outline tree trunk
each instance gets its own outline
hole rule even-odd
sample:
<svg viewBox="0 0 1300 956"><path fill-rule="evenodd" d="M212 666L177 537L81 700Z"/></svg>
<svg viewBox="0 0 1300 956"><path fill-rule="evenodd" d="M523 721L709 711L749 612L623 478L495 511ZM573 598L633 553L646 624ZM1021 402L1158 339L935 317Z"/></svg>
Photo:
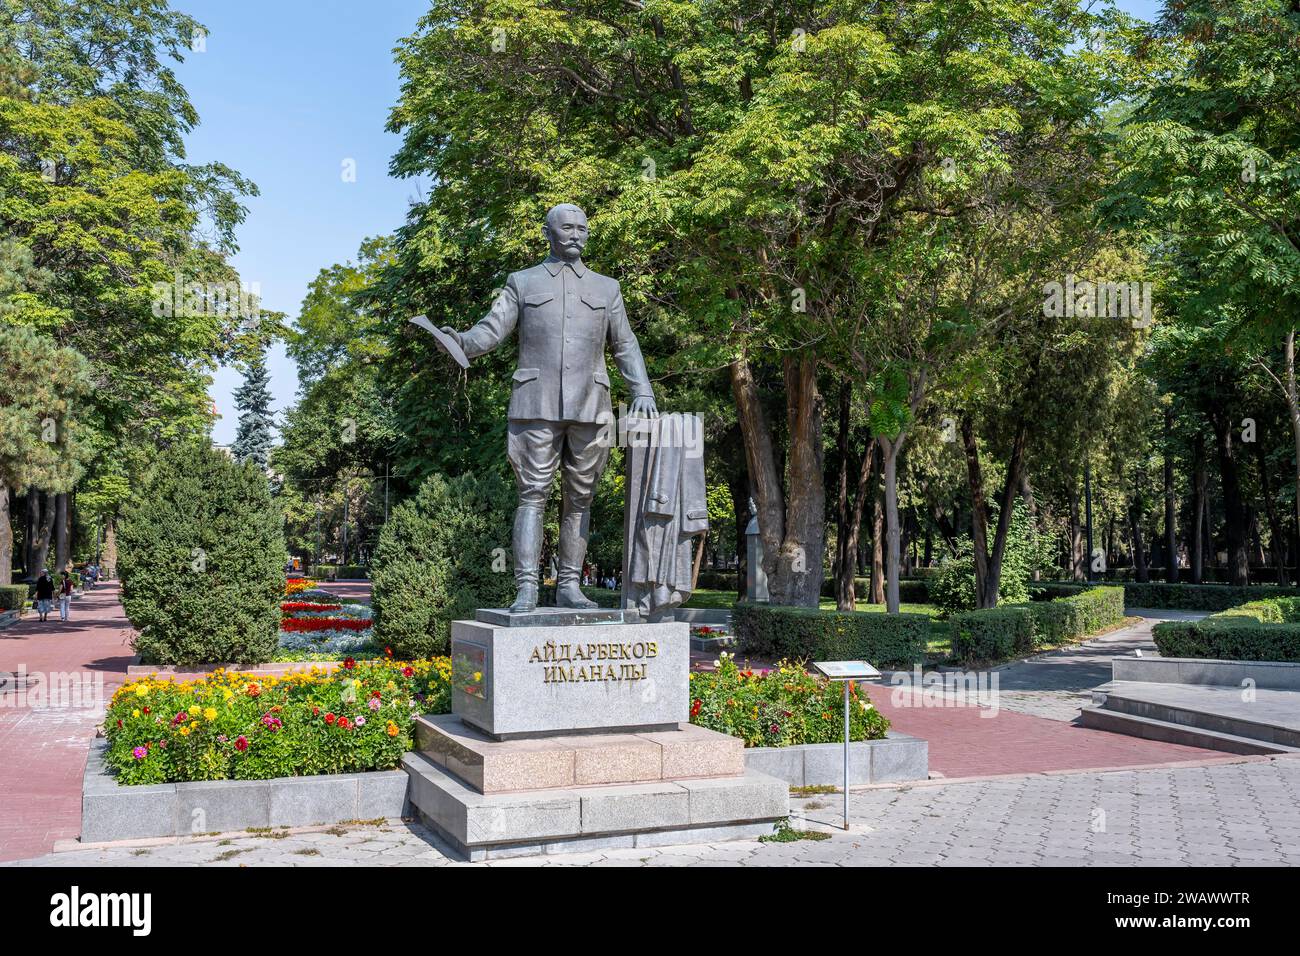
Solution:
<svg viewBox="0 0 1300 956"><path fill-rule="evenodd" d="M1293 516L1299 541L1300 539L1300 393L1297 389L1295 331L1290 329L1285 338L1284 350L1285 356L1285 391L1289 416L1293 431L1294 453L1294 473ZM1296 557L1296 583L1300 585L1300 555Z"/></svg>
<svg viewBox="0 0 1300 956"><path fill-rule="evenodd" d="M55 537L56 571L61 572L69 569L71 563L70 546L70 522L69 495L66 491L56 495L55 504Z"/></svg>
<svg viewBox="0 0 1300 956"><path fill-rule="evenodd" d="M34 564L41 509L41 494L30 486L26 491L26 520L25 524L23 564L25 577L34 577L32 570Z"/></svg>
<svg viewBox="0 0 1300 956"><path fill-rule="evenodd" d="M1273 493L1266 454L1262 443L1256 442L1256 453L1260 475L1261 489L1266 517L1270 533L1270 546L1269 551L1270 559L1273 563L1277 584L1282 585L1287 583L1286 564L1285 535L1282 522Z"/></svg>
<svg viewBox="0 0 1300 956"><path fill-rule="evenodd" d="M1135 473L1134 492L1129 505L1128 512L1135 579L1138 583L1148 583L1150 579L1146 553L1142 533L1142 520L1144 509L1141 493L1140 476Z"/></svg>
<svg viewBox="0 0 1300 956"><path fill-rule="evenodd" d="M0 585L9 585L12 581L12 563L14 539L11 521L8 486L0 481Z"/></svg>
<svg viewBox="0 0 1300 956"><path fill-rule="evenodd" d="M1204 436L1198 432L1194 439L1193 448L1192 505L1192 529L1190 535L1189 571L1192 583L1199 584L1203 582L1205 527L1205 506L1207 475L1205 464Z"/></svg>
<svg viewBox="0 0 1300 956"><path fill-rule="evenodd" d="M967 462L968 484L972 499L973 546L976 570L977 608L992 608L997 606L999 594L1002 563L1014 508L1014 500L1019 488L1028 428L1022 422L1017 425L1004 483L999 500L999 512L992 549L987 548L987 532L990 521L987 501L983 492L983 481L973 423L968 415L962 414L963 443Z"/></svg>
<svg viewBox="0 0 1300 956"><path fill-rule="evenodd" d="M116 569L117 551L114 519L111 515L105 519L104 535L100 565L102 578L109 579L116 577Z"/></svg>
<svg viewBox="0 0 1300 956"><path fill-rule="evenodd" d="M1085 553L1084 528L1080 514L1080 499L1077 487L1071 479L1067 486L1067 492L1069 515L1069 567L1072 581L1083 581L1087 579L1088 557Z"/></svg>
<svg viewBox="0 0 1300 956"><path fill-rule="evenodd" d="M855 577L862 519L867 497L873 485L873 468L876 455L874 440L868 440L859 466L857 482L854 498L848 517L844 544L841 550L839 577L837 584L837 609L851 611L856 608L856 586Z"/></svg>
<svg viewBox="0 0 1300 956"><path fill-rule="evenodd" d="M885 512L885 569L886 573L885 600L887 612L893 614L899 613L899 577L901 553L901 541L898 510L897 489L897 458L905 438L904 432L894 439L880 438L883 457Z"/></svg>
<svg viewBox="0 0 1300 956"><path fill-rule="evenodd" d="M823 402L816 381L816 362L813 358L787 356L783 362L789 424L785 534L780 562L782 603L815 608L819 605L822 585L826 527L823 446L822 442Z"/></svg>
<svg viewBox="0 0 1300 956"><path fill-rule="evenodd" d="M34 577L47 565L55 519L55 494L50 492L36 492L42 495L41 517L36 539L33 566L28 575Z"/></svg>
<svg viewBox="0 0 1300 956"><path fill-rule="evenodd" d="M1240 487L1239 466L1231 424L1225 415L1216 415L1213 421L1224 503L1229 580L1232 585L1245 586L1249 581L1249 570L1247 544L1247 519L1245 506Z"/></svg>
<svg viewBox="0 0 1300 956"><path fill-rule="evenodd" d="M969 414L963 412L960 421L963 448L967 466L967 479L972 508L972 541L975 572L976 606L983 607L982 598L989 573L987 544L988 510L973 421Z"/></svg>
<svg viewBox="0 0 1300 956"><path fill-rule="evenodd" d="M781 545L785 532L784 524L785 504L772 436L749 363L743 358L737 358L730 365L732 389L743 439L750 485L758 512L759 531L764 553L763 564L774 603L781 603L772 587L775 580Z"/></svg>
<svg viewBox="0 0 1300 956"><path fill-rule="evenodd" d="M874 498L873 515L871 586L871 603L878 605L885 603L884 567L884 507L883 502L884 492L882 480ZM877 453L883 458L883 450Z"/></svg>
<svg viewBox="0 0 1300 956"><path fill-rule="evenodd" d="M1173 409L1166 409L1164 419L1163 483L1165 512L1164 519L1166 561L1166 580L1170 583L1179 583L1179 560L1177 544L1176 511L1176 502L1174 484L1174 467L1172 449Z"/></svg>

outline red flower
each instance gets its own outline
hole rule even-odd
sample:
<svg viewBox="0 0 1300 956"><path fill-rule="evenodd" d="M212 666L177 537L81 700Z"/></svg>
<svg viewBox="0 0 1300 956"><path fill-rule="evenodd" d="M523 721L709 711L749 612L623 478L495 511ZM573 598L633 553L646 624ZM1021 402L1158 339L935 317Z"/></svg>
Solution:
<svg viewBox="0 0 1300 956"><path fill-rule="evenodd" d="M335 715L331 712L327 712L324 719L327 725L332 725L335 723L336 719Z"/></svg>
<svg viewBox="0 0 1300 956"><path fill-rule="evenodd" d="M242 735L236 738L235 745L236 749L241 752L246 751L249 745L246 737Z"/></svg>
<svg viewBox="0 0 1300 956"><path fill-rule="evenodd" d="M702 708L702 700L698 699L695 699L690 710L690 715L693 717L698 716Z"/></svg>
<svg viewBox="0 0 1300 956"><path fill-rule="evenodd" d="M337 721L337 726L341 729L347 729L350 727L350 723L349 719L345 716L340 716Z"/></svg>
<svg viewBox="0 0 1300 956"><path fill-rule="evenodd" d="M151 713L150 707L146 706L141 710L143 714L147 715Z"/></svg>
<svg viewBox="0 0 1300 956"><path fill-rule="evenodd" d="M313 716L319 715L320 709L318 706L313 706L312 709Z"/></svg>
<svg viewBox="0 0 1300 956"><path fill-rule="evenodd" d="M372 690L370 697L377 698L381 697L381 690Z"/></svg>
<svg viewBox="0 0 1300 956"><path fill-rule="evenodd" d="M391 658L393 655L392 647L386 646L385 649L385 655Z"/></svg>
<svg viewBox="0 0 1300 956"><path fill-rule="evenodd" d="M123 722L121 719L117 719L116 724L116 725L119 729L123 727Z"/></svg>
<svg viewBox="0 0 1300 956"><path fill-rule="evenodd" d="M412 667L408 666L402 669L403 676L409 678L414 675L414 671Z"/></svg>
<svg viewBox="0 0 1300 956"><path fill-rule="evenodd" d="M350 670L355 668L356 662L354 658L348 657L343 661L343 665L344 669Z"/></svg>

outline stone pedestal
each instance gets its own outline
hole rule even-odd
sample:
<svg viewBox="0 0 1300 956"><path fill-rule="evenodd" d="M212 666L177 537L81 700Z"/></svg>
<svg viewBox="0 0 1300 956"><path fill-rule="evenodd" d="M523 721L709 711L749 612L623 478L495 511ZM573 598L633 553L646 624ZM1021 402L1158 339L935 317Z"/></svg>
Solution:
<svg viewBox="0 0 1300 956"><path fill-rule="evenodd" d="M562 733L671 730L689 717L689 626L683 623L622 623L558 626L514 626L465 621L452 622L453 713L466 723L499 740Z"/></svg>
<svg viewBox="0 0 1300 956"><path fill-rule="evenodd" d="M684 623L628 623L589 611L588 624L535 624L490 612L487 621L457 621L452 624L453 714L419 718L416 728L416 750L402 761L411 781L410 802L420 817L471 859L615 847L649 846L755 837L769 832L790 810L786 781L747 768L741 740L689 724L689 626Z"/></svg>

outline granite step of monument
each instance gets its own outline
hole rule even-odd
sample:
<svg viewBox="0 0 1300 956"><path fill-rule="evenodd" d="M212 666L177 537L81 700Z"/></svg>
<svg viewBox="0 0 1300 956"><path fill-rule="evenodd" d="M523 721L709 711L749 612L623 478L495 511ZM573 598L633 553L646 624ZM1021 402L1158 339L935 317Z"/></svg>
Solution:
<svg viewBox="0 0 1300 956"><path fill-rule="evenodd" d="M655 782L680 779L736 777L745 774L744 747L740 739L686 723L667 731L552 735L505 741L495 740L453 715L424 715L415 720L416 751L478 791L489 794L560 788Z"/></svg>
<svg viewBox="0 0 1300 956"><path fill-rule="evenodd" d="M483 795L422 753L405 753L402 763L410 778L410 803L421 819L471 860L625 847L657 846L754 838L773 832L775 824L789 815L789 790L786 782L751 770L738 777L691 779L611 786L578 787Z"/></svg>
<svg viewBox="0 0 1300 956"><path fill-rule="evenodd" d="M1097 704L1081 708L1079 721L1082 726L1158 741L1241 755L1264 755L1300 752L1300 749L1231 734L1199 728L1110 709Z"/></svg>

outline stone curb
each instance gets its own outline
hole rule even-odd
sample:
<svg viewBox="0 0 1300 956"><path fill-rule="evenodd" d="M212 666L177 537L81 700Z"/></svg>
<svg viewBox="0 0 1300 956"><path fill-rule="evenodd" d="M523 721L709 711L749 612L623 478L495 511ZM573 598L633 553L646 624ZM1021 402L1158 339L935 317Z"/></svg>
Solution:
<svg viewBox="0 0 1300 956"><path fill-rule="evenodd" d="M850 786L910 782L926 782L928 775L928 742L923 739L889 730L886 739L851 742L850 747ZM786 781L790 787L843 785L843 743L825 743L773 748L745 748L746 767Z"/></svg>
<svg viewBox="0 0 1300 956"><path fill-rule="evenodd" d="M1300 759L1300 754L1277 754L1273 755L1227 755L1217 758L1124 766L1108 766L1051 770L948 778L938 777L901 783L885 783L850 787L854 790L902 790L917 787L929 787L983 783L991 781L1005 781L1086 774L1112 774L1154 770L1194 769L1221 765L1265 762L1280 759Z"/></svg>
<svg viewBox="0 0 1300 956"><path fill-rule="evenodd" d="M83 778L81 843L85 844L140 839L185 837L208 833L256 829L336 824L349 821L404 817L411 813L407 799L408 775L402 770L279 778L268 780L233 780L133 786L120 785L107 771L104 757L108 741L98 738L92 741Z"/></svg>

